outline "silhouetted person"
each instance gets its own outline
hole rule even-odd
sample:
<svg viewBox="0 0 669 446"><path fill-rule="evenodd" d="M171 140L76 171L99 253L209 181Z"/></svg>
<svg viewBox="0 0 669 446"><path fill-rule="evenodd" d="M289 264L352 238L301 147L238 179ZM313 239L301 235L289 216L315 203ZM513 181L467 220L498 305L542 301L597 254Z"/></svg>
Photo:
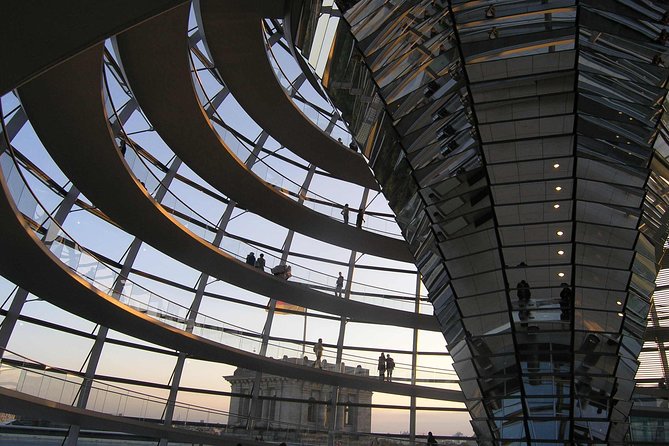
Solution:
<svg viewBox="0 0 669 446"><path fill-rule="evenodd" d="M335 296L337 297L341 297L342 295L343 284L344 280L343 276L341 272L339 272L339 275L336 281Z"/></svg>
<svg viewBox="0 0 669 446"><path fill-rule="evenodd" d="M349 149L353 151L353 152L357 152L358 150L357 144L352 140L349 145Z"/></svg>
<svg viewBox="0 0 669 446"><path fill-rule="evenodd" d="M259 257L258 259L257 257L255 264L255 268L257 268L261 270L262 271L264 271L265 263L264 254L261 253Z"/></svg>
<svg viewBox="0 0 669 446"><path fill-rule="evenodd" d="M348 203L344 205L341 212L340 212L343 217L344 223L347 224L348 224L349 220L349 207Z"/></svg>
<svg viewBox="0 0 669 446"><path fill-rule="evenodd" d="M125 140L121 140L120 149L122 155L124 156L126 155L127 145L126 141Z"/></svg>
<svg viewBox="0 0 669 446"><path fill-rule="evenodd" d="M521 321L521 327L527 327L527 322L526 322L529 318L530 312L528 308L531 296L530 285L523 279L516 285L517 291L517 295L519 302L519 312L518 314Z"/></svg>
<svg viewBox="0 0 669 446"><path fill-rule="evenodd" d="M322 369L321 358L324 350L322 342L322 338L319 338L317 343L314 345L313 350L316 356L316 359L312 367L316 367L317 366L321 369Z"/></svg>
<svg viewBox="0 0 669 446"><path fill-rule="evenodd" d="M379 373L379 379L383 382L385 378L386 364L385 353L384 355L383 351L378 359L378 364L377 369Z"/></svg>
<svg viewBox="0 0 669 446"><path fill-rule="evenodd" d="M256 262L255 254L252 252L248 254L246 258L246 263L252 266L255 266Z"/></svg>
<svg viewBox="0 0 669 446"><path fill-rule="evenodd" d="M392 374L395 367L395 363L393 359L393 358L390 357L390 354L386 354L386 371L387 381L390 382L392 381Z"/></svg>
<svg viewBox="0 0 669 446"><path fill-rule="evenodd" d="M568 284L563 282L561 285L562 289L560 295L560 306L561 312L560 319L563 321L568 321L570 318L570 309L572 302L573 298L573 294Z"/></svg>
<svg viewBox="0 0 669 446"><path fill-rule="evenodd" d="M428 431L427 444L429 446L435 446L438 444L431 431L429 433Z"/></svg>
<svg viewBox="0 0 669 446"><path fill-rule="evenodd" d="M364 210L362 209L360 210L359 210L356 221L356 227L360 229L362 228L362 225L365 220L364 219Z"/></svg>

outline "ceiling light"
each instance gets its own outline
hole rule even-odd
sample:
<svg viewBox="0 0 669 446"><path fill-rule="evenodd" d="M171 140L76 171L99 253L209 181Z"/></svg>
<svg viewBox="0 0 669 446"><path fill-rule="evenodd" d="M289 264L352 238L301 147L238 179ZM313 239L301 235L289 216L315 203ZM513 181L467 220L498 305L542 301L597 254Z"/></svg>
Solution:
<svg viewBox="0 0 669 446"><path fill-rule="evenodd" d="M563 277L565 276L565 273L561 272L557 274L559 275L558 276L562 278Z"/></svg>
<svg viewBox="0 0 669 446"><path fill-rule="evenodd" d="M622 302L620 301L616 301L616 304L620 306L622 305Z"/></svg>
<svg viewBox="0 0 669 446"><path fill-rule="evenodd" d="M620 138L620 136L618 135L616 135L616 138Z"/></svg>
<svg viewBox="0 0 669 446"><path fill-rule="evenodd" d="M561 191L562 189L562 187L560 186L556 186L555 189L557 191Z"/></svg>
<svg viewBox="0 0 669 446"><path fill-rule="evenodd" d="M629 121L632 121L634 119L631 117L629 117Z"/></svg>
<svg viewBox="0 0 669 446"><path fill-rule="evenodd" d="M559 250L557 251L558 255L564 255L564 251L563 250Z"/></svg>
<svg viewBox="0 0 669 446"><path fill-rule="evenodd" d="M556 163L552 166L556 169L560 167L560 164L558 163Z"/></svg>
<svg viewBox="0 0 669 446"><path fill-rule="evenodd" d="M617 313L619 317L623 317L624 315L624 314L620 312L618 313Z"/></svg>
<svg viewBox="0 0 669 446"><path fill-rule="evenodd" d="M555 233L559 236L562 236L564 234L563 231L559 230Z"/></svg>
<svg viewBox="0 0 669 446"><path fill-rule="evenodd" d="M554 208L557 209L561 206L560 205L556 203L556 204L553 205Z"/></svg>
<svg viewBox="0 0 669 446"><path fill-rule="evenodd" d="M624 113L620 111L619 110L618 114L621 115Z"/></svg>

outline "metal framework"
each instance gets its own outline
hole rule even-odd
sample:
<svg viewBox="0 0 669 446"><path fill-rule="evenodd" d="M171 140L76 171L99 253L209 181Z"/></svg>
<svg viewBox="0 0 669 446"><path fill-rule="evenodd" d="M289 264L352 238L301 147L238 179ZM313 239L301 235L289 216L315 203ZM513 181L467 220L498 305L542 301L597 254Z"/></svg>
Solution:
<svg viewBox="0 0 669 446"><path fill-rule="evenodd" d="M320 426L300 420L288 425L273 424L268 408L284 401L259 391L262 374L295 377L338 388L358 388L406 398L403 402L372 402L373 411L398 410L407 415L394 440L417 444L427 427L420 414L468 415L478 444L614 444L668 441L663 429L668 389L666 273L659 272L668 232L669 132L666 127L668 12L664 4L650 0L597 2L586 0L468 2L439 0L282 1L278 0L150 0L139 6L123 0L113 7L17 4L0 21L12 37L1 39L8 69L2 78L0 158L2 252L0 257L2 377L6 377L0 411L70 425L61 435L63 444L76 444L88 429L114 430L156 439L161 445L192 440L205 444L238 444L239 437L210 434L225 428L227 397L248 399L247 439L257 438L262 424L266 440L310 443L315 432L327 436L328 445L366 446L381 436L340 432L333 416ZM255 388L243 395L192 384L198 374L218 374L234 365L256 370ZM306 321L324 331L334 369L325 371L271 358L304 355L322 332L307 329ZM336 372L358 362L372 370L381 349L400 359L393 383ZM73 358L50 355L24 343L25 327L73 344ZM287 283L243 263L248 251L264 252L270 266L292 263L295 276ZM278 299L306 309L285 311L304 318L304 332L287 330L275 310ZM393 329L406 329L402 347L354 338L371 326L392 338ZM348 200L365 212L365 227L344 224L338 216ZM109 364L115 353L153 368L150 379L129 366L119 371ZM419 337L442 332L449 350L422 351ZM329 58L320 81L305 62L314 51ZM345 404L335 390L322 404L333 415ZM344 297L333 298L335 276L345 270ZM380 186L390 211L368 195ZM242 107L259 123L239 122ZM250 232L254 224L279 238ZM191 436L179 423L205 431ZM308 406L308 397L283 400ZM391 275L404 277L407 286L388 280ZM95 229L78 229L79 218ZM105 246L107 238L124 249Z"/></svg>

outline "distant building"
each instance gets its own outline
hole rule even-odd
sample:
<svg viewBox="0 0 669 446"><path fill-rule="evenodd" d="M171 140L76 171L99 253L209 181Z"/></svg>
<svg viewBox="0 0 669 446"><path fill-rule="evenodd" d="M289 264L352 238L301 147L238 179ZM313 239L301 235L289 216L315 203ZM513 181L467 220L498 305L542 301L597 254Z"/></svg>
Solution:
<svg viewBox="0 0 669 446"><path fill-rule="evenodd" d="M260 386L260 396L279 398L262 400L262 413L260 421L256 421L255 426L283 429L298 425L300 429L327 429L331 415L331 409L328 403L332 395L333 387L296 378L289 378L263 374ZM371 407L358 407L353 404L371 404L372 391L340 388L335 430L342 432L371 432ZM250 395L246 397L232 397L230 401L228 426L233 427L241 427L246 425L251 403L251 395L256 372L248 369L237 368L232 376L226 376L225 379L230 382L233 393ZM369 370L360 366L352 367L341 364L345 374L369 376ZM296 363L313 364L306 358L289 358L285 356L282 360ZM334 370L335 365L328 363L324 360L322 364L324 370ZM299 399L309 401L306 403L282 401L277 399ZM340 405L347 402L354 403L349 405Z"/></svg>

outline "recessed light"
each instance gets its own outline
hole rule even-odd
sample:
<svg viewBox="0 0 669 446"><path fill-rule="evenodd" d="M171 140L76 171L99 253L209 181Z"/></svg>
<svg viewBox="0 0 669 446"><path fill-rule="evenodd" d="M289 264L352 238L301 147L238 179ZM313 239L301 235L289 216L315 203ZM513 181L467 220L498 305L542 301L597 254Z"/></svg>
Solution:
<svg viewBox="0 0 669 446"><path fill-rule="evenodd" d="M620 306L622 305L622 302L620 301L616 301L616 304Z"/></svg>
<svg viewBox="0 0 669 446"><path fill-rule="evenodd" d="M618 135L616 135L616 138L620 138L620 136Z"/></svg>
<svg viewBox="0 0 669 446"><path fill-rule="evenodd" d="M556 163L552 166L556 169L560 167L560 164L558 163Z"/></svg>
<svg viewBox="0 0 669 446"><path fill-rule="evenodd" d="M624 315L624 314L620 312L616 314L620 317L623 317Z"/></svg>
<svg viewBox="0 0 669 446"><path fill-rule="evenodd" d="M558 276L562 278L563 277L565 276L565 273L561 272L557 274L559 275Z"/></svg>
<svg viewBox="0 0 669 446"><path fill-rule="evenodd" d="M557 191L561 191L562 189L562 187L560 186L556 186L555 189Z"/></svg>
<svg viewBox="0 0 669 446"><path fill-rule="evenodd" d="M557 209L561 206L560 205L556 203L556 204L553 205L554 208Z"/></svg>
<svg viewBox="0 0 669 446"><path fill-rule="evenodd" d="M564 255L564 251L563 250L559 250L557 251L558 255Z"/></svg>
<svg viewBox="0 0 669 446"><path fill-rule="evenodd" d="M632 121L634 119L631 117L629 117L629 121Z"/></svg>
<svg viewBox="0 0 669 446"><path fill-rule="evenodd" d="M627 141L626 144L629 145L632 143L629 141Z"/></svg>
<svg viewBox="0 0 669 446"><path fill-rule="evenodd" d="M559 230L555 233L559 236L562 236L564 234L563 231Z"/></svg>
<svg viewBox="0 0 669 446"><path fill-rule="evenodd" d="M619 110L618 114L621 115L624 113L620 111Z"/></svg>

